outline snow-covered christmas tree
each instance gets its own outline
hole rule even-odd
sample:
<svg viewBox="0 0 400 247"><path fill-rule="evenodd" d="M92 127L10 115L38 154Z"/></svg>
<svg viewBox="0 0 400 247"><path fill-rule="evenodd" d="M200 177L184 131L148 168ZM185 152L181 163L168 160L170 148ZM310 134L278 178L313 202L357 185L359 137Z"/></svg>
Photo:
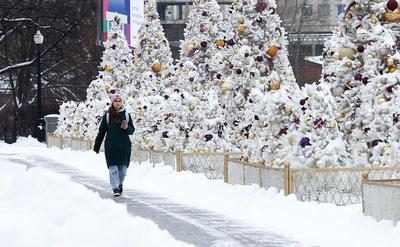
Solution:
<svg viewBox="0 0 400 247"><path fill-rule="evenodd" d="M351 153L352 163L356 165L380 164L385 162L379 157L388 156L390 148L389 131L396 123L396 108L391 101L396 101L396 94L398 87L399 73L397 69L399 62L399 54L396 48L395 43L400 16L398 3L394 0L382 1L374 1L356 0L354 1L346 1L347 7L331 40L327 41L325 45L323 75L322 81L329 84L337 104L337 111L336 118L340 129L343 133L347 149Z"/></svg>
<svg viewBox="0 0 400 247"><path fill-rule="evenodd" d="M184 148L188 151L201 151L205 152L216 151L229 150L228 142L223 138L224 118L223 120L222 109L219 104L218 97L219 85L213 83L213 74L209 68L209 62L214 54L227 49L227 36L231 39L233 34L229 24L224 21L218 5L215 0L196 0L188 16L188 22L184 32L185 39L181 41L180 60L174 75L171 80L171 87L187 96L179 101L173 100L167 101L172 104L181 103L177 107L188 110L187 114L174 114L174 118L169 117L169 122L176 122L176 129L186 130L181 133L186 138ZM167 142L174 143L173 138L169 136Z"/></svg>
<svg viewBox="0 0 400 247"><path fill-rule="evenodd" d="M165 36L164 31L161 25L155 0L145 1L144 22L139 30L139 44L135 51L134 60L131 72L133 82L123 89L125 97L127 109L132 115L136 129L135 133L133 137L135 144L143 148L157 148L161 146L160 142L161 138L158 132L161 119L162 119L161 108L161 103L165 88L165 83L173 70L172 59L172 55L168 41Z"/></svg>
<svg viewBox="0 0 400 247"><path fill-rule="evenodd" d="M226 135L231 137L231 141L239 148L251 155L260 154L256 149L266 145L264 127L271 121L264 118L265 113L261 112L256 114L257 109L269 110L269 106L264 104L268 102L262 98L267 97L271 98L284 94L291 94L300 91L288 60L287 43L284 29L281 25L281 21L276 12L276 2L272 0L253 0L249 1L239 0L234 2L232 13L230 20L235 32L234 41L234 48L227 51L227 54L218 54L213 57L218 63L223 65L222 71L218 74L221 91L221 105L224 109L225 117L227 122ZM264 120L260 129L261 124L259 118ZM275 126L279 129L284 126ZM216 63L217 68L221 67Z"/></svg>
<svg viewBox="0 0 400 247"><path fill-rule="evenodd" d="M69 101L62 104L59 111L60 113L58 121L57 129L54 133L55 135L65 137L72 137L73 135L73 127L74 123L75 113L77 106L76 102L72 101Z"/></svg>
<svg viewBox="0 0 400 247"><path fill-rule="evenodd" d="M297 104L293 104L294 108L291 109L299 115L298 123L297 127L288 131L284 137L279 139L279 148L275 157L274 165L278 165L289 164L293 167L319 167L317 168L329 167L348 166L348 157L342 137L342 133L339 130L335 118L336 104L328 86L325 84L316 85L316 83L311 85L305 85L302 89L302 97Z"/></svg>
<svg viewBox="0 0 400 247"><path fill-rule="evenodd" d="M108 108L110 104L108 94L121 90L123 87L129 83L130 79L129 67L132 62L132 53L123 33L121 20L117 15L111 23L111 28L107 40L104 44L105 49L102 57L102 61L100 67L101 69L97 78L91 82L87 90L87 98L84 104L80 104L74 117L64 114L71 114L71 110L65 110L71 108L71 102L64 103L60 108L60 117L61 121L58 126L57 133L64 136L70 136L65 125L72 124L63 122L63 121L72 117L75 126L72 130L75 137L90 139L94 139L98 130L98 125L104 113Z"/></svg>

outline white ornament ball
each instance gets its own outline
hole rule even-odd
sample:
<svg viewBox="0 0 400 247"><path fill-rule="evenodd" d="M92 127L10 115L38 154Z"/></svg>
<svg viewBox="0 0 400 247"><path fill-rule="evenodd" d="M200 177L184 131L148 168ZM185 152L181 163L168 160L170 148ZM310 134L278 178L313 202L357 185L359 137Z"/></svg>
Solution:
<svg viewBox="0 0 400 247"><path fill-rule="evenodd" d="M379 51L378 50L380 56L384 56L388 55L388 50L385 48L380 48Z"/></svg>
<svg viewBox="0 0 400 247"><path fill-rule="evenodd" d="M364 43L368 41L368 38L369 34L366 29L362 28L358 28L356 32L356 36L359 42L360 42Z"/></svg>
<svg viewBox="0 0 400 247"><path fill-rule="evenodd" d="M366 120L370 120L369 121L373 120L373 114L371 112L367 112L364 116Z"/></svg>
<svg viewBox="0 0 400 247"><path fill-rule="evenodd" d="M352 122L350 121L346 121L345 124L345 128L349 130L350 130L352 126Z"/></svg>
<svg viewBox="0 0 400 247"><path fill-rule="evenodd" d="M249 40L247 38L243 38L241 42L243 46L244 45L248 45L249 44Z"/></svg>
<svg viewBox="0 0 400 247"><path fill-rule="evenodd" d="M341 96L344 92L345 91L343 87L339 86L339 87L334 88L332 91L333 96L337 96L335 97Z"/></svg>

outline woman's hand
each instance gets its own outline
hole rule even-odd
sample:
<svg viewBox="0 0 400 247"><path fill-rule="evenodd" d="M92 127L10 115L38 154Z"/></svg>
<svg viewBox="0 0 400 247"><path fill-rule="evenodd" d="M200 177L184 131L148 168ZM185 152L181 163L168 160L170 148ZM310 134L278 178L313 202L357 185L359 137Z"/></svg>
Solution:
<svg viewBox="0 0 400 247"><path fill-rule="evenodd" d="M125 119L123 122L122 120L121 128L125 130L128 128L128 123Z"/></svg>

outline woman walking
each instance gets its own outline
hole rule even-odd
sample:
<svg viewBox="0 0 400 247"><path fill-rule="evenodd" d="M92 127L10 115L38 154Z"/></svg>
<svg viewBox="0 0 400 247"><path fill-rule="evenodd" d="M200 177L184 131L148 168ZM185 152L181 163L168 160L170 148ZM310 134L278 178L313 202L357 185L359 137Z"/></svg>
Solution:
<svg viewBox="0 0 400 247"><path fill-rule="evenodd" d="M100 125L98 134L95 140L94 151L99 154L100 147L106 133L107 133L105 141L105 155L107 164L109 171L110 183L115 197L116 196L121 196L123 189L123 182L126 175L127 169L129 166L131 154L131 144L129 136L133 134L135 129L134 128L132 119L128 113L127 113L122 104L122 100L118 94L113 94L111 97L111 105L107 112L103 117Z"/></svg>

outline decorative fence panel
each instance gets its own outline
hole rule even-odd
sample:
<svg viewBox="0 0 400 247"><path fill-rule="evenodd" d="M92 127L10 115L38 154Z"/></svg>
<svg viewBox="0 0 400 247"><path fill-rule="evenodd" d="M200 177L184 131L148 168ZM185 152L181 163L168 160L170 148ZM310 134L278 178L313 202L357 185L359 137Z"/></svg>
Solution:
<svg viewBox="0 0 400 247"><path fill-rule="evenodd" d="M227 178L225 181L231 184L238 184L242 185L245 183L244 178L244 165L239 161L240 162L235 162L233 159L233 161L228 163L227 168Z"/></svg>
<svg viewBox="0 0 400 247"><path fill-rule="evenodd" d="M82 150L81 147L81 141L80 139L70 138L71 148L71 150L77 151Z"/></svg>
<svg viewBox="0 0 400 247"><path fill-rule="evenodd" d="M204 174L207 178L212 179L222 179L224 172L224 153L181 153L181 170L184 171L191 171L191 172Z"/></svg>
<svg viewBox="0 0 400 247"><path fill-rule="evenodd" d="M367 215L374 217L377 221L385 219L388 220L392 220L396 224L400 219L400 179L376 180L369 180L368 175L364 177L362 187L363 201L362 199L363 207L363 212Z"/></svg>
<svg viewBox="0 0 400 247"><path fill-rule="evenodd" d="M346 205L358 203L361 203L361 181L363 172L368 171L373 178L381 179L400 178L400 168L373 167L369 168L332 168L310 169L291 169L291 190L290 192L295 194L299 200L306 201L313 201L334 203L337 205Z"/></svg>
<svg viewBox="0 0 400 247"><path fill-rule="evenodd" d="M267 189L273 187L284 190L284 195L295 194L298 200L305 201L312 201L332 203L338 205L347 205L357 203L361 203L362 194L361 185L362 176L363 172L369 172L371 178L378 179L400 179L400 167L373 167L351 168L321 168L317 169L305 168L291 168L287 165L285 168L277 167L273 167L256 164L252 164L248 162L237 159L228 159L227 164L227 172L225 181L231 184L251 184L255 183Z"/></svg>
<svg viewBox="0 0 400 247"><path fill-rule="evenodd" d="M262 187L267 188L274 187L280 190L284 190L285 178L284 169L271 167L262 167L261 171L261 183Z"/></svg>
<svg viewBox="0 0 400 247"><path fill-rule="evenodd" d="M149 152L145 151L146 150L133 149L131 155L132 162L133 161L139 163L141 163L149 160Z"/></svg>
<svg viewBox="0 0 400 247"><path fill-rule="evenodd" d="M244 180L243 184L247 185L256 184L261 185L260 172L260 168L259 166L255 166L245 165L243 171L244 169Z"/></svg>
<svg viewBox="0 0 400 247"><path fill-rule="evenodd" d="M164 165L170 166L175 170L177 170L176 161L176 157L175 153L173 153L167 152L169 153L165 153L164 158Z"/></svg>

